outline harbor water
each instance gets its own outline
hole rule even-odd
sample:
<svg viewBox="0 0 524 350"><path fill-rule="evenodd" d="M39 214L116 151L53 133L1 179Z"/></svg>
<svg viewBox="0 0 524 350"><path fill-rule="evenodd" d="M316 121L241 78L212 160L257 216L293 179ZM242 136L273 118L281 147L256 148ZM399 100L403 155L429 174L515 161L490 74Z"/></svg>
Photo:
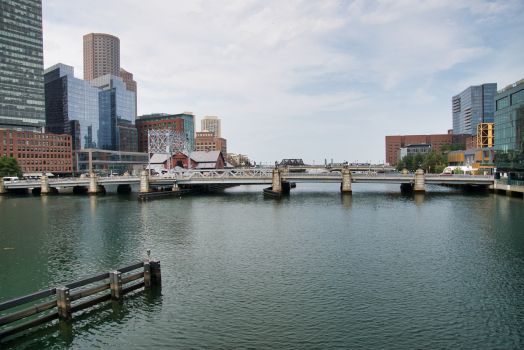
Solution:
<svg viewBox="0 0 524 350"><path fill-rule="evenodd" d="M108 302L74 316L71 324L56 322L2 341L1 349L106 349L410 349L524 349L524 200L486 192L468 193L445 187L426 185L426 194L401 194L399 185L353 184L353 195L341 195L338 184L299 184L280 200L263 198L261 186L240 186L216 193L138 201L136 192L123 195L110 188L107 195L96 196L63 194L53 196L7 195L0 197L0 302L129 264L146 258L146 251L151 249L151 258L162 262L162 289L154 295L140 290L125 296L122 303Z"/></svg>

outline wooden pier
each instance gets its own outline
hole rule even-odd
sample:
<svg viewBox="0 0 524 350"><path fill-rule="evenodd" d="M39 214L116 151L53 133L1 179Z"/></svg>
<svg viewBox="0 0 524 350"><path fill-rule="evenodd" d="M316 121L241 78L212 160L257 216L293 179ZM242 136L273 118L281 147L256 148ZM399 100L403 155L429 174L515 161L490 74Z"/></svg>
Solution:
<svg viewBox="0 0 524 350"><path fill-rule="evenodd" d="M59 319L61 321L71 321L74 313L105 301L112 300L118 301L123 299L123 295L142 287L149 288L153 286L161 286L161 276L160 261L150 260L145 260L130 265L65 284L49 289L37 292L0 303L0 312L39 300L50 296L57 295L52 300L28 307L4 316L0 317L0 327L54 308L55 310L45 315L0 331L0 342L7 337L28 329ZM73 302L104 291L109 290L111 291L92 298L84 299L85 301L72 305ZM93 286L77 291L72 290L106 279L104 283ZM123 277L122 275L139 269L143 270Z"/></svg>

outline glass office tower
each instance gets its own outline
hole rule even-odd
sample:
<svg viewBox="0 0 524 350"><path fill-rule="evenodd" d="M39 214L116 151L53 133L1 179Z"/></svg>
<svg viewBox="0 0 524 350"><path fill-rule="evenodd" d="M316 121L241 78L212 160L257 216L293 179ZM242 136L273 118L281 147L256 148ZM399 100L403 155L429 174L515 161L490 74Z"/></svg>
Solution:
<svg viewBox="0 0 524 350"><path fill-rule="evenodd" d="M124 128L123 132L127 134L130 126L135 124L135 93L126 90L126 85L121 77L109 74L90 81L90 86L99 88L99 124L100 126L98 140L98 148L105 150L113 150L117 151L121 150L120 143L120 136L119 123ZM134 146L130 151L136 151L136 140L135 138ZM130 149L126 145L126 151Z"/></svg>
<svg viewBox="0 0 524 350"><path fill-rule="evenodd" d="M46 131L58 134L67 134L72 136L73 142L73 150L77 150L98 147L99 127L99 89L95 87L90 87L89 82L74 77L74 68L60 63L48 68L44 71L45 91Z"/></svg>
<svg viewBox="0 0 524 350"><path fill-rule="evenodd" d="M499 91L495 97L495 165L498 172L512 173L512 179L521 181L524 180L524 78L514 84L510 85Z"/></svg>
<svg viewBox="0 0 524 350"><path fill-rule="evenodd" d="M39 130L45 125L44 89L43 68L42 12L41 0L11 0L13 1L1 1L0 56L0 127L9 128L16 128L34 131Z"/></svg>
<svg viewBox="0 0 524 350"><path fill-rule="evenodd" d="M494 97L497 91L497 83L489 83L481 85L469 87L458 95L452 97L453 125L453 142L465 142L465 137L477 134L477 124L482 123L494 123Z"/></svg>

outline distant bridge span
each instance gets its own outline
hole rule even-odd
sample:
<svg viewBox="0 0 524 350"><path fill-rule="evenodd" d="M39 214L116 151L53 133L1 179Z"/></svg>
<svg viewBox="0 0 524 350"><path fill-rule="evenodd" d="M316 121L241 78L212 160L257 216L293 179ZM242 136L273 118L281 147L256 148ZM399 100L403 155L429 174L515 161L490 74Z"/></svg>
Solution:
<svg viewBox="0 0 524 350"><path fill-rule="evenodd" d="M0 178L0 193L7 193L14 190L31 189L39 189L42 194L56 193L58 189L72 187L94 194L105 192L104 186L116 185L130 192L132 184L140 184L140 192L148 192L155 188L172 188L176 190L179 186L183 188L206 185L270 185L272 189L278 192L289 188L289 183L340 183L342 192L351 193L351 185L355 183L381 183L400 184L407 189L411 188L417 191L425 191L425 184L489 186L494 186L494 176L478 175L454 175L426 174L420 169L414 174L378 173L373 171L363 172L353 172L345 167L339 172L332 172L304 173L290 172L288 168L281 169L265 168L258 169L198 171L194 170L177 172L161 176L149 177L146 171L139 176L98 177L92 173L90 177L78 178L66 178L50 179L45 176L38 180L30 180L5 182Z"/></svg>

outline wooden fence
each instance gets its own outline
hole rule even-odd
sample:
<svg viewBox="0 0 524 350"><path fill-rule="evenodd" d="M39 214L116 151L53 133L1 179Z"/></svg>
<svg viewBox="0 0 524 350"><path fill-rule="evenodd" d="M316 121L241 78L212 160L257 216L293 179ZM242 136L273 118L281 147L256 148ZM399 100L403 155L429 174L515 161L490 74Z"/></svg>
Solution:
<svg viewBox="0 0 524 350"><path fill-rule="evenodd" d="M0 303L0 312L51 296L56 295L55 299L14 312L5 316L0 317L0 326L5 325L56 307L57 311L0 331L0 343L3 338L57 319L67 321L72 319L73 313L95 305L108 300L122 300L124 294L143 287L161 286L161 276L160 261L146 260L114 270L48 289ZM81 299L109 289L110 292L72 306L73 301ZM72 293L70 290L107 279L110 281ZM122 274L136 270L142 268L144 270L122 278ZM140 283L131 284L131 282L144 278Z"/></svg>

